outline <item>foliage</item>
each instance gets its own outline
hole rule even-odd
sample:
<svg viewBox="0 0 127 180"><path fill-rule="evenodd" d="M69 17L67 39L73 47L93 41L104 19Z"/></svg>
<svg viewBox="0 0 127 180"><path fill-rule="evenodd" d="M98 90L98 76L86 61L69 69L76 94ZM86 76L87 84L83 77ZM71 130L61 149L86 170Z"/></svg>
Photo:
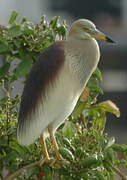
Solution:
<svg viewBox="0 0 127 180"><path fill-rule="evenodd" d="M59 24L59 17L55 17L48 23L45 17L43 16L39 24L35 24L28 22L26 18L22 18L17 22L18 13L14 11L11 15L8 27L0 26L0 53L4 58L4 62L0 69L0 86L4 93L4 97L0 99L0 173L1 179L3 179L2 174L3 169L7 169L10 174L16 172L20 169L22 172L17 175L17 179L24 179L28 180L32 179L49 180L57 178L61 180L106 180L112 180L116 173L124 180L127 178L119 171L118 167L127 167L127 160L119 160L117 156L117 152L122 152L127 159L127 146L123 145L115 144L115 137L108 137L104 131L106 122L106 113L109 112L119 117L120 115L119 109L110 101L108 101L97 103L97 95L104 93L100 87L99 83L102 78L101 73L98 68L96 70L89 81L85 90L74 111L65 123L65 124L60 127L56 134L60 147L60 153L66 161L62 166L52 165L47 163L40 166L33 166L41 157L41 147L38 141L28 147L23 147L17 143L15 132L16 132L16 124L18 112L18 108L20 101L20 94L13 97L11 96L12 86L13 83L20 78L27 76L31 68L32 64L36 62L37 58L42 51L58 39L61 40L66 38L66 23ZM49 151L51 157L54 156L51 145L50 140L47 138L47 144L50 150ZM12 68L12 64L14 64L16 58L20 61ZM4 179L10 179L8 177Z"/></svg>

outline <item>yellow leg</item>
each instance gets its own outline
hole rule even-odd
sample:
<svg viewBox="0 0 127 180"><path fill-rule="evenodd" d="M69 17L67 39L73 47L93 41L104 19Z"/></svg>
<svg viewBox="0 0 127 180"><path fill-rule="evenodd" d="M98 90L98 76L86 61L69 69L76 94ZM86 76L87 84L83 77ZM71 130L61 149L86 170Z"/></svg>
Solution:
<svg viewBox="0 0 127 180"><path fill-rule="evenodd" d="M56 154L57 159L62 160L62 158L59 152L59 148L55 137L53 131L52 126L49 126L48 129L48 133L49 131L50 138L52 142L54 150Z"/></svg>
<svg viewBox="0 0 127 180"><path fill-rule="evenodd" d="M49 155L48 153L46 144L45 139L43 135L41 135L40 140L40 144L41 144L44 157L45 160L48 161L50 160Z"/></svg>

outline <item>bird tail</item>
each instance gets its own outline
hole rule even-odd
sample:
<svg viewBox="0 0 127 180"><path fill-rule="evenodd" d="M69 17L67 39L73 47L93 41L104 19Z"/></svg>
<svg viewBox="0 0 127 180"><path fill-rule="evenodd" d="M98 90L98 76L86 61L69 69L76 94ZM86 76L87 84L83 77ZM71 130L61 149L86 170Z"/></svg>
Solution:
<svg viewBox="0 0 127 180"><path fill-rule="evenodd" d="M45 138L48 137L48 133L47 129L48 125L48 122L47 122L44 124L42 120L43 119L38 117L33 116L31 119L30 117L27 119L23 119L19 118L17 128L17 140L19 144L27 146L33 143L34 143L35 139L36 141L37 139L42 133Z"/></svg>

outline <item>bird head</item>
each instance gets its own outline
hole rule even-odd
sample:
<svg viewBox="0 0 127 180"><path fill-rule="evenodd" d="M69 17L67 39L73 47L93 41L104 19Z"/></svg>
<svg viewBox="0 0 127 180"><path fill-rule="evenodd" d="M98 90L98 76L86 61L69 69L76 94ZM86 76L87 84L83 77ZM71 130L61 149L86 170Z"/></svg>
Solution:
<svg viewBox="0 0 127 180"><path fill-rule="evenodd" d="M85 19L80 19L76 21L75 21L72 25L69 32L69 37L73 37L72 36L78 39L89 39L94 38L108 42L113 43L115 42L112 40L103 33L97 29L94 23L89 20Z"/></svg>

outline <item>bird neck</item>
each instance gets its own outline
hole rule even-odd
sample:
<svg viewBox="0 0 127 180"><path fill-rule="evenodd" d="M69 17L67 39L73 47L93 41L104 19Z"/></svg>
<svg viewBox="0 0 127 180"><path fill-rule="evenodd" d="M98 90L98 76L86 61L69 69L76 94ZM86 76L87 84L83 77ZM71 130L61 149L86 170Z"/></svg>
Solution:
<svg viewBox="0 0 127 180"><path fill-rule="evenodd" d="M79 26L75 26L73 27L72 27L68 33L67 39L69 40L73 39L80 40L86 40L91 39L91 35L87 32L83 31L79 28L77 27Z"/></svg>
<svg viewBox="0 0 127 180"><path fill-rule="evenodd" d="M66 59L69 65L69 68L73 76L75 76L75 77L81 86L84 87L89 79L91 75L96 68L99 61L100 55L99 47L97 41L94 39L93 38L86 40L68 39L65 50L66 55Z"/></svg>
<svg viewBox="0 0 127 180"><path fill-rule="evenodd" d="M78 40L82 41L87 40L91 40L92 37L87 33L83 32L85 33L81 33L77 32L79 33L73 33L75 34L71 33L69 34L67 38L69 41L74 40Z"/></svg>

